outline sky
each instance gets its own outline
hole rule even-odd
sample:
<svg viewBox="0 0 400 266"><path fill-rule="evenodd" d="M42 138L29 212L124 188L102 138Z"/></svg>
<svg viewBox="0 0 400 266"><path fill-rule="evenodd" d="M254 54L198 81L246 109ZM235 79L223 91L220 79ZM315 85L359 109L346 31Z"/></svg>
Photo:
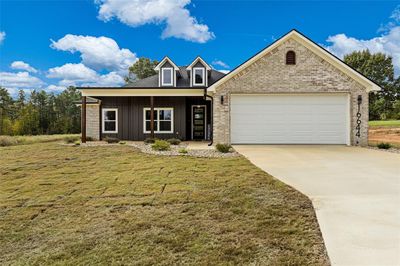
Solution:
<svg viewBox="0 0 400 266"><path fill-rule="evenodd" d="M215 69L228 72L271 43L292 29L298 30L339 57L356 50L368 49L373 52L383 52L393 57L396 73L400 74L400 1L346 1L342 0L330 1L297 1L259 0L255 1L217 0L74 0L68 1L48 0L0 0L0 86L7 88L14 97L19 89L25 90L40 89L50 92L58 93L68 86L123 86L127 70L138 58L143 57L160 60L167 55L178 65L189 65L198 54Z"/></svg>

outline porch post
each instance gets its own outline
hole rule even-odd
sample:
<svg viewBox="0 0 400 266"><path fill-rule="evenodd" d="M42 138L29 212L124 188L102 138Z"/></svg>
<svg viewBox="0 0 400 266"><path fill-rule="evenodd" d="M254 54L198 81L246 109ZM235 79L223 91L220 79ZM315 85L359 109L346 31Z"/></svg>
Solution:
<svg viewBox="0 0 400 266"><path fill-rule="evenodd" d="M151 109L150 120L151 126L150 124L151 134L151 138L155 139L154 138L154 96L151 96L150 99L150 105Z"/></svg>
<svg viewBox="0 0 400 266"><path fill-rule="evenodd" d="M86 96L82 96L82 102L81 119L81 141L82 143L86 143Z"/></svg>

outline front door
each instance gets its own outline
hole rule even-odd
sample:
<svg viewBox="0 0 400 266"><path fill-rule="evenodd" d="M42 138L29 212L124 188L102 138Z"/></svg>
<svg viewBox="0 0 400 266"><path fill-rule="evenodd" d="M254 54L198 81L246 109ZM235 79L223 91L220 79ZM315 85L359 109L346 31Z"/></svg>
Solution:
<svg viewBox="0 0 400 266"><path fill-rule="evenodd" d="M204 140L206 135L206 107L203 105L196 105L192 106L192 139L197 140Z"/></svg>

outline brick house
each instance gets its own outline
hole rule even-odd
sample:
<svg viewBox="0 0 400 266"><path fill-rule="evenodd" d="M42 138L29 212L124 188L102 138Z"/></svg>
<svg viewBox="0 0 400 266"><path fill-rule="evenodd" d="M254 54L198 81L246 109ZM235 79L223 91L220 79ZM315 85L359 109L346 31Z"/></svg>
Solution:
<svg viewBox="0 0 400 266"><path fill-rule="evenodd" d="M293 30L249 59L226 75L213 69L200 57L195 58L188 66L178 66L167 56L156 66L156 75L128 84L123 87L83 87L79 88L82 93L82 129L83 137L88 136L99 140L109 135L124 140L143 140L148 137L167 138L175 137L185 140L208 140L217 143L248 144L330 144L367 145L368 135L368 93L380 90L379 86L297 31Z"/></svg>

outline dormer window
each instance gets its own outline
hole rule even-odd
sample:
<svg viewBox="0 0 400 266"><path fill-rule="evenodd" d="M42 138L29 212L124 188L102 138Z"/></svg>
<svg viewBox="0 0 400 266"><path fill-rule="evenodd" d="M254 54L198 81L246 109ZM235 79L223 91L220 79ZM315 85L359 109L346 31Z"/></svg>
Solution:
<svg viewBox="0 0 400 266"><path fill-rule="evenodd" d="M173 84L173 68L167 67L163 68L162 69L162 86L172 86Z"/></svg>
<svg viewBox="0 0 400 266"><path fill-rule="evenodd" d="M198 86L205 86L205 68L201 67L194 67L193 70L193 85Z"/></svg>

